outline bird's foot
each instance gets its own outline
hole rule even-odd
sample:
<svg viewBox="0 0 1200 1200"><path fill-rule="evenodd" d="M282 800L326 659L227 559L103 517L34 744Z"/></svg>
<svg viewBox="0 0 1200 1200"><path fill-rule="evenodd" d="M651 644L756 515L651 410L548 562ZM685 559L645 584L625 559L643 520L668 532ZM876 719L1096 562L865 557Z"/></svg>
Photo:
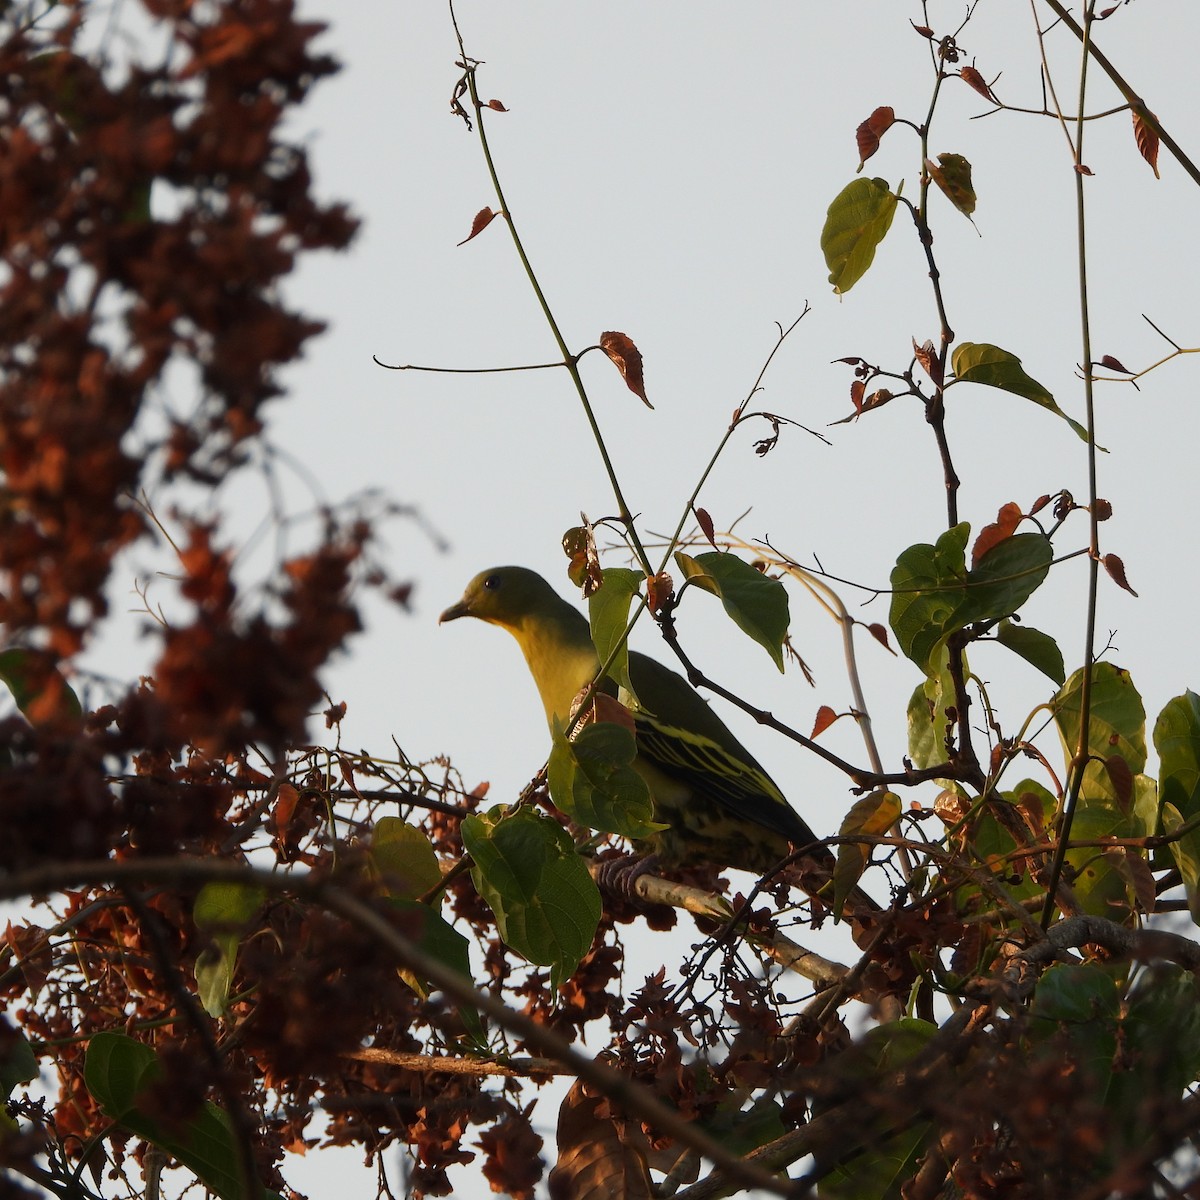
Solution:
<svg viewBox="0 0 1200 1200"><path fill-rule="evenodd" d="M637 882L643 875L656 874L660 867L659 858L655 853L640 857L622 857L606 861L599 866L595 878L599 888L627 901L639 901L636 889Z"/></svg>

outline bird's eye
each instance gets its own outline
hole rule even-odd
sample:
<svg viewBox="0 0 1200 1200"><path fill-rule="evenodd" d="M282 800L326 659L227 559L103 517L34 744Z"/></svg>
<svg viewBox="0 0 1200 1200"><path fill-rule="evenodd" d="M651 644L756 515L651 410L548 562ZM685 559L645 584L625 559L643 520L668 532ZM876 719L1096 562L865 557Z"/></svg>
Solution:
<svg viewBox="0 0 1200 1200"><path fill-rule="evenodd" d="M494 590L499 588L502 580L498 574L494 574L487 577L483 582L483 587L488 590Z"/></svg>

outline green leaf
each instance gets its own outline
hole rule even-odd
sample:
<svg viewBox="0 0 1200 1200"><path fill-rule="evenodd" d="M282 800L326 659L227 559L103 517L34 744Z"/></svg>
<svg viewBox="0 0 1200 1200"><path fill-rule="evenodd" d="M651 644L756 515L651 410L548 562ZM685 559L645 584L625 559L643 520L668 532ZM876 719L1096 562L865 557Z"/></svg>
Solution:
<svg viewBox="0 0 1200 1200"><path fill-rule="evenodd" d="M209 1101L202 1104L193 1118L168 1125L156 1118L154 1101L146 1095L146 1088L163 1076L161 1066L152 1048L119 1033L99 1033L91 1037L85 1057L84 1083L105 1114L137 1136L160 1147L198 1177L203 1184L223 1200L243 1200L236 1142L228 1114ZM260 1187L257 1194L265 1200L279 1200L276 1194Z"/></svg>
<svg viewBox="0 0 1200 1200"><path fill-rule="evenodd" d="M898 201L886 182L879 178L859 178L847 185L830 205L821 235L821 247L830 272L829 280L837 294L844 294L863 276L872 264L877 247L886 235L893 221Z"/></svg>
<svg viewBox="0 0 1200 1200"><path fill-rule="evenodd" d="M76 721L82 716L82 707L77 696L61 672L44 652L22 647L13 647L0 652L0 679L8 688L22 714L35 726L62 720Z"/></svg>
<svg viewBox="0 0 1200 1200"><path fill-rule="evenodd" d="M589 616L593 642L601 663L606 663L615 650L616 655L608 671L609 677L633 697L634 693L629 679L628 654L625 633L628 624L630 604L644 578L640 572L622 568L606 568L603 572L603 583L589 598Z"/></svg>
<svg viewBox="0 0 1200 1200"><path fill-rule="evenodd" d="M1109 1086L1117 1043L1117 1028L1120 1015L1120 995L1113 969L1091 965L1061 964L1050 967L1038 982L1030 1008L1032 1037L1038 1057L1050 1057L1068 1070L1076 1063L1085 1073L1080 1084L1101 1098Z"/></svg>
<svg viewBox="0 0 1200 1200"><path fill-rule="evenodd" d="M1120 799L1103 764L1110 756L1117 755L1124 759L1132 776L1141 773L1146 765L1145 712L1142 700L1127 671L1106 662L1093 664L1089 730L1086 751L1100 761L1090 761L1084 776L1084 797L1120 808ZM1082 686L1084 674L1082 669L1073 673L1049 704L1063 744L1067 765L1074 758L1080 740Z"/></svg>
<svg viewBox="0 0 1200 1200"><path fill-rule="evenodd" d="M0 1101L7 1099L15 1087L39 1077L39 1072L37 1059L30 1043L21 1031L6 1027L5 1036L7 1051L0 1060Z"/></svg>
<svg viewBox="0 0 1200 1200"><path fill-rule="evenodd" d="M483 814L471 814L461 824L464 846L474 861L472 877L479 892L493 910L503 942L534 964L550 967L552 987L556 989L571 975L589 949L601 915L600 893L566 832L557 823L525 807L509 814L500 805Z"/></svg>
<svg viewBox="0 0 1200 1200"><path fill-rule="evenodd" d="M1061 686L1065 681L1065 668L1062 652L1052 637L1040 631L1005 618L996 628L994 636L996 641L1010 649Z"/></svg>
<svg viewBox="0 0 1200 1200"><path fill-rule="evenodd" d="M369 860L370 868L390 896L415 900L429 892L441 882L442 874L433 846L424 832L397 817L385 816L376 821L372 832Z"/></svg>
<svg viewBox="0 0 1200 1200"><path fill-rule="evenodd" d="M583 727L571 741L556 730L548 767L548 779L551 797L558 808L579 825L631 838L645 838L666 827L654 820L651 794L643 776L632 766L637 754L635 735L626 728L611 722L597 722Z"/></svg>
<svg viewBox="0 0 1200 1200"><path fill-rule="evenodd" d="M1045 579L1053 557L1051 543L1040 533L1017 534L994 545L971 572L966 569L965 552L971 526L961 523L941 535L935 545L919 544L902 551L891 574L892 598L889 618L902 651L930 677L940 668L941 652L948 636L975 622L989 621L1016 612Z"/></svg>
<svg viewBox="0 0 1200 1200"><path fill-rule="evenodd" d="M1160 759L1159 792L1162 803L1162 821L1164 833L1175 834L1188 821L1200 814L1200 696L1190 690L1168 701L1156 720L1153 733L1153 742ZM1183 878L1190 912L1195 922L1200 925L1200 829L1193 829L1168 844L1168 849Z"/></svg>
<svg viewBox="0 0 1200 1200"><path fill-rule="evenodd" d="M909 757L916 768L925 769L948 758L947 736L953 725L947 710L955 705L954 682L948 668L948 654L943 644L930 666L930 673L914 691L907 708Z"/></svg>
<svg viewBox="0 0 1200 1200"><path fill-rule="evenodd" d="M1163 801L1171 803L1185 820L1200 813L1200 696L1190 690L1166 703L1157 719L1153 733L1153 742L1160 759L1160 790Z"/></svg>
<svg viewBox="0 0 1200 1200"><path fill-rule="evenodd" d="M211 1017L222 1017L227 1010L242 932L262 907L266 894L261 887L233 882L217 881L203 885L193 905L193 918L197 929L210 935L209 943L198 954L194 970L201 1002Z"/></svg>
<svg viewBox="0 0 1200 1200"><path fill-rule="evenodd" d="M1200 926L1200 829L1193 829L1185 833L1179 832L1185 824L1183 816L1173 804L1163 803L1161 811L1161 821L1164 834L1174 838L1168 845L1171 855L1180 872L1185 888L1190 913L1194 922Z"/></svg>
<svg viewBox="0 0 1200 1200"><path fill-rule="evenodd" d="M782 674L784 669L783 646L790 622L789 602L786 588L780 582L765 575L735 555L713 551L693 557L681 552L675 553L675 559L685 579L720 598L727 614L751 638L766 649Z"/></svg>
<svg viewBox="0 0 1200 1200"><path fill-rule="evenodd" d="M470 966L468 939L445 921L438 911L428 905L409 898L393 898L389 901L394 908L408 915L411 923L404 931L423 953L457 973L469 984L475 986ZM466 1029L477 1042L485 1041L485 1030L478 1011L472 1007L455 1004ZM426 982L409 970L400 970L401 978L423 999L428 998L430 990Z"/></svg>
<svg viewBox="0 0 1200 1200"><path fill-rule="evenodd" d="M946 637L961 626L959 613L964 601L967 575L965 549L970 531L969 523L960 523L942 534L935 545L919 544L910 547L901 553L891 574L892 597L889 620L903 653L929 675Z"/></svg>
<svg viewBox="0 0 1200 1200"><path fill-rule="evenodd" d="M963 342L952 353L952 368L957 381L975 383L1000 389L1029 400L1061 417L1086 442L1088 438L1086 429L1060 409L1049 391L1025 372L1017 356L992 344Z"/></svg>

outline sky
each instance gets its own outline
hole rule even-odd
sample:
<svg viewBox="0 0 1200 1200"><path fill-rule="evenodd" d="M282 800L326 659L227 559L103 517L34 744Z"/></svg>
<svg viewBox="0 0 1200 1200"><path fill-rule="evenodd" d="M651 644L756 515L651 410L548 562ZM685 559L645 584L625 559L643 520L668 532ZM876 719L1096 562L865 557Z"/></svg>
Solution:
<svg viewBox="0 0 1200 1200"><path fill-rule="evenodd" d="M833 295L818 242L828 203L856 174L855 126L881 104L918 123L928 109L932 76L919 3L561 3L459 0L455 10L485 98L498 97L509 112L487 114L487 130L514 220L569 345L581 350L606 330L625 331L643 351L650 412L596 352L583 359L582 372L624 488L644 532L668 531L784 326L812 307L777 355L753 404L823 432L832 445L790 427L769 456L753 453L766 424L737 433L700 496L720 531L731 526L845 579L882 589L899 552L944 530L944 490L933 438L913 400L900 400L854 424L830 425L850 413L848 354L898 369L938 327L920 247L902 211L867 274L844 298ZM351 201L365 225L351 253L308 261L286 290L294 304L332 325L286 377L292 395L274 408L270 435L311 470L330 499L377 487L421 515L389 522L380 552L394 573L415 583L411 614L370 599L367 626L329 676L332 696L348 704L342 744L387 755L393 737L414 760L448 754L470 786L488 779L493 800L511 799L543 762L548 745L539 703L513 642L482 623L435 624L477 570L508 561L534 567L567 591L561 535L580 518L612 515L615 505L570 380L561 369L479 376L385 371L371 360L463 368L550 362L556 348L501 221L462 246L477 210L496 203L477 141L449 111L457 49L446 4L303 0L303 14L332 23L321 44L345 63L343 73L318 87L293 126L310 150L319 195ZM971 160L978 200L973 224L935 196L934 229L950 322L960 340L995 343L1013 352L1074 418L1083 419L1073 173L1063 129L1045 116L998 112L958 79L946 81L930 146ZM1098 630L1143 693L1150 716L1200 677L1194 634L1196 366L1183 357L1131 386L1099 388L1100 494L1114 505L1102 548L1121 555L1138 599L1102 582ZM1087 124L1085 155L1094 349L1138 369L1169 352L1142 313L1184 345L1200 343L1194 232L1200 192L1165 153L1159 180L1138 155L1127 113ZM1022 505L1064 487L1086 497L1085 448L1063 421L1011 395L967 385L950 392L947 428L961 478L960 513L978 532L1008 500ZM785 675L695 592L680 610L680 637L700 667L804 731L822 704L842 712L850 703L835 626L793 592L793 641L817 677L813 688L793 669ZM1186 150L1200 157L1200 80L1193 68L1200 12L1188 4L1125 4L1095 36ZM960 39L965 55L1010 105L1040 109L1039 55L1029 4L981 0ZM833 833L852 800L836 772L723 706L719 709L817 831ZM906 750L905 707L919 672L865 638L859 643L864 687L885 761L895 768ZM1027 609L1027 621L1059 638L1070 671L1081 662L1086 573L1079 558L1059 568ZM1054 688L1030 667L982 647L972 660L1011 729ZM916 135L897 125L865 170L916 196L920 164ZM138 615L118 611L95 665L114 671L137 655ZM1048 36L1051 68L1064 105L1077 93L1078 42L1061 28ZM847 586L842 598L865 621L887 621L887 600ZM239 524L254 530L268 500L250 484L238 492ZM863 759L855 728L844 720L821 739L837 753ZM941 34L959 23L966 6L930 0L927 19ZM1094 67L1089 112L1120 102ZM635 633L636 647L668 658L649 624ZM1063 550L1087 544L1082 516L1063 533ZM312 502L299 476L288 487L297 508Z"/></svg>

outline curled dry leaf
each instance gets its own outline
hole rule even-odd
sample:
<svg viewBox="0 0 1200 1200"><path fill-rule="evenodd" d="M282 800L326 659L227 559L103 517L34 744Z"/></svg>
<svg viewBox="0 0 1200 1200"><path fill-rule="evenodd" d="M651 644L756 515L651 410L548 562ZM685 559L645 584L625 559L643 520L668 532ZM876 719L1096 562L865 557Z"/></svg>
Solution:
<svg viewBox="0 0 1200 1200"><path fill-rule="evenodd" d="M484 230L498 214L489 207L485 207L476 214L468 237L457 245L462 246L474 238Z"/></svg>
<svg viewBox="0 0 1200 1200"><path fill-rule="evenodd" d="M661 611L673 593L673 580L671 575L665 571L647 578L647 604L653 614Z"/></svg>
<svg viewBox="0 0 1200 1200"><path fill-rule="evenodd" d="M503 112L507 112L509 111L503 103L497 99L493 98L487 102L486 107L494 111Z"/></svg>
<svg viewBox="0 0 1200 1200"><path fill-rule="evenodd" d="M815 739L826 729L830 727L838 718L838 715L830 706L822 705L818 709L810 737Z"/></svg>
<svg viewBox="0 0 1200 1200"><path fill-rule="evenodd" d="M1019 506L1013 502L1008 502L1000 508L996 521L984 527L977 538L972 551L972 567L978 566L979 562L988 551L1001 542L1012 536L1023 518L1023 514Z"/></svg>
<svg viewBox="0 0 1200 1200"><path fill-rule="evenodd" d="M589 597L599 589L603 580L602 570L600 565L592 525L581 512L582 525L568 530L562 540L564 551L570 560L567 571L569 578L574 585L582 588L585 598Z"/></svg>
<svg viewBox="0 0 1200 1200"><path fill-rule="evenodd" d="M1157 162L1159 147L1159 135L1147 117L1156 120L1148 110L1144 113L1134 110L1132 115L1134 134L1138 149L1142 156L1152 168L1156 178L1160 178Z"/></svg>
<svg viewBox="0 0 1200 1200"><path fill-rule="evenodd" d="M628 388L650 408L654 408L646 396L643 378L643 364L642 355L632 340L624 333L612 331L602 333L599 344L601 348L620 371Z"/></svg>
<svg viewBox="0 0 1200 1200"><path fill-rule="evenodd" d="M597 1200L601 1197L619 1197L623 1200L650 1200L654 1193L646 1161L632 1142L621 1137L617 1123L608 1114L602 1098L587 1095L582 1084L576 1081L560 1107L557 1132L558 1160L548 1179L550 1200Z"/></svg>
<svg viewBox="0 0 1200 1200"><path fill-rule="evenodd" d="M943 369L932 340L928 339L919 346L914 339L912 341L914 357L936 387L941 387L943 382Z"/></svg>
<svg viewBox="0 0 1200 1200"><path fill-rule="evenodd" d="M894 110L889 106L879 106L856 129L856 140L860 160L858 169L861 170L866 161L875 154L879 147L881 137L895 121Z"/></svg>
<svg viewBox="0 0 1200 1200"><path fill-rule="evenodd" d="M1101 560L1102 564L1109 575L1117 585L1137 598L1138 594L1128 583L1123 562L1119 556L1110 553L1103 556Z"/></svg>
<svg viewBox="0 0 1200 1200"><path fill-rule="evenodd" d="M929 175L958 211L969 217L974 213L976 205L976 194L973 187L971 163L963 156L953 153L938 154L937 163L927 158L925 165Z"/></svg>
<svg viewBox="0 0 1200 1200"><path fill-rule="evenodd" d="M995 103L995 99L988 84L979 71L973 66L963 66L959 72L960 77L974 90L991 102Z"/></svg>

